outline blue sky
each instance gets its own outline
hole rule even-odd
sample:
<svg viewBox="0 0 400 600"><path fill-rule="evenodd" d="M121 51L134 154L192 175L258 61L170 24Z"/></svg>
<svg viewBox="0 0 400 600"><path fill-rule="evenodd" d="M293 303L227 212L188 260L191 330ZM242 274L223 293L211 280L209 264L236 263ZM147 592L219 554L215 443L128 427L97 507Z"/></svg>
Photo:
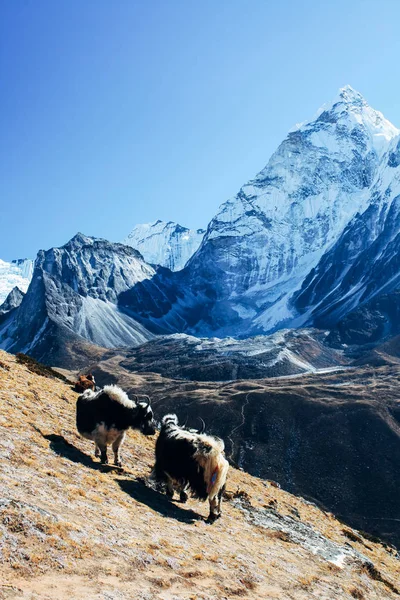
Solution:
<svg viewBox="0 0 400 600"><path fill-rule="evenodd" d="M63 244L78 231L118 241L137 223L159 219L174 220L191 227L205 227L221 203L237 192L240 186L260 170L294 123L310 118L321 104L332 99L341 85L350 84L396 125L400 127L400 38L398 31L400 4L397 0L298 1L288 0L179 0L0 0L0 177L1 219L0 258L34 257L38 249Z"/></svg>

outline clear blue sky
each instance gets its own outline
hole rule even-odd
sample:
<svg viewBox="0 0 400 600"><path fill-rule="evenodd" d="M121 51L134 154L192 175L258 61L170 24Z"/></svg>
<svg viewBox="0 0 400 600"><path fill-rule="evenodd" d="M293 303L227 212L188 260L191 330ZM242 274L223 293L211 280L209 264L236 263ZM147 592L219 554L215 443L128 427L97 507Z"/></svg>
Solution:
<svg viewBox="0 0 400 600"><path fill-rule="evenodd" d="M176 221L192 227L205 226L219 206L265 165L270 155L295 123L310 118L320 105L334 98L339 87L348 83L365 95L369 103L400 127L400 3L396 0L273 0L0 0L0 177L1 219L0 258L34 257L38 249L63 244L78 231L118 241L137 223L159 219Z"/></svg>

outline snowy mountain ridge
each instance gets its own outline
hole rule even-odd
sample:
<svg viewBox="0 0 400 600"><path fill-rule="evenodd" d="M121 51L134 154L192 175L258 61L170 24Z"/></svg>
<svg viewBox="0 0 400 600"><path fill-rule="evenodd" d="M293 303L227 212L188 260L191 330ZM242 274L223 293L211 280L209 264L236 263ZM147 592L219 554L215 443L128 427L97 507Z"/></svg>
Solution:
<svg viewBox="0 0 400 600"><path fill-rule="evenodd" d="M370 107L363 96L349 85L347 85L340 89L338 94L333 101L323 104L318 110L312 119L296 125L291 131L292 132L307 128L313 125L316 120L321 119L321 115L333 113L339 114L346 106L352 108L347 113L347 118L355 124L361 124L364 122L368 127L369 133L374 139L374 147L382 156L391 140L395 137L400 134L400 130L387 120L381 112Z"/></svg>
<svg viewBox="0 0 400 600"><path fill-rule="evenodd" d="M173 271L181 270L200 245L205 233L203 229L192 230L171 221L165 222L159 220L152 223L136 225L129 235L121 242L137 249L148 263L166 267Z"/></svg>

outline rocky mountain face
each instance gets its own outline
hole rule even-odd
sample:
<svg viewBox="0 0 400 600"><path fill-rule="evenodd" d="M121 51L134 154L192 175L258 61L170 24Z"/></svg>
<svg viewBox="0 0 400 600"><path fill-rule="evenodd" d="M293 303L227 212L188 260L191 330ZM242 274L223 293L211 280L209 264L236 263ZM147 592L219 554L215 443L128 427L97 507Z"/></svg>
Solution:
<svg viewBox="0 0 400 600"><path fill-rule="evenodd" d="M4 302L8 294L17 286L22 292L26 292L33 274L33 261L29 259L20 259L14 260L10 263L0 260L0 303Z"/></svg>
<svg viewBox="0 0 400 600"><path fill-rule="evenodd" d="M16 308L20 305L25 294L16 286L11 291L8 295L5 300L0 306L0 315L3 315Z"/></svg>
<svg viewBox="0 0 400 600"><path fill-rule="evenodd" d="M326 335L317 330L298 329L300 330L281 330L269 336L262 336L240 340L232 338L198 338L182 334L162 336L134 348L116 351L119 356L125 355L120 365L129 371L137 373L148 372L156 372L166 377L196 381L225 381L241 379L260 379L270 377L292 376L304 373L315 373L342 369L349 362L342 354L327 346L325 342ZM106 355L112 357L112 351Z"/></svg>
<svg viewBox="0 0 400 600"><path fill-rule="evenodd" d="M294 304L303 315L303 321L333 328L332 338L350 344L360 344L373 342L400 333L399 319L400 265L400 136L391 144L385 154L371 191L371 199L367 209L353 218L337 241L311 272L303 283L301 290L295 296Z"/></svg>
<svg viewBox="0 0 400 600"><path fill-rule="evenodd" d="M154 270L146 263L137 251L121 244L114 244L78 234L63 247L38 252L32 280L28 290L19 306L2 317L0 321L0 346L13 352L22 351L52 361L57 359L56 349L71 341L85 341L98 346L106 347L124 345L133 345L149 340L153 336L130 316L120 311L117 305L119 295L141 281L154 275Z"/></svg>
<svg viewBox="0 0 400 600"><path fill-rule="evenodd" d="M121 242L140 251L147 263L166 267L172 271L177 271L181 270L200 245L205 233L203 229L192 230L173 222L164 222L159 220L153 223L137 225L126 238Z"/></svg>

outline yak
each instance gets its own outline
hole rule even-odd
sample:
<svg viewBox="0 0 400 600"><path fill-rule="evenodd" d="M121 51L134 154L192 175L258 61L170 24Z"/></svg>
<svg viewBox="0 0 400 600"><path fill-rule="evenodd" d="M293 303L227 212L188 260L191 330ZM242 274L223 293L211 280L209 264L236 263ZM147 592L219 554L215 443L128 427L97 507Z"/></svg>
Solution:
<svg viewBox="0 0 400 600"><path fill-rule="evenodd" d="M114 455L114 465L122 466L119 451L125 437L126 432L129 428L138 429L145 435L154 435L156 430L153 414L150 404L150 399L146 395L144 401L139 401L137 396L132 401L122 389L115 385L108 385L96 393L91 390L87 390L78 398L76 406L76 422L78 431L82 437L95 441L95 456L101 458L101 463L107 463L107 445L112 444Z"/></svg>
<svg viewBox="0 0 400 600"><path fill-rule="evenodd" d="M166 487L166 493L172 500L175 490L179 491L181 501L185 502L188 498L188 492L194 497L204 501L208 498L210 510L207 522L212 522L221 516L221 502L226 480L229 465L224 455L224 442L219 438L204 434L203 432L179 426L177 417L174 413L163 416L160 433L157 439L155 451L155 464L150 478Z"/></svg>

